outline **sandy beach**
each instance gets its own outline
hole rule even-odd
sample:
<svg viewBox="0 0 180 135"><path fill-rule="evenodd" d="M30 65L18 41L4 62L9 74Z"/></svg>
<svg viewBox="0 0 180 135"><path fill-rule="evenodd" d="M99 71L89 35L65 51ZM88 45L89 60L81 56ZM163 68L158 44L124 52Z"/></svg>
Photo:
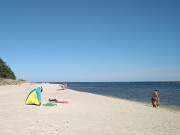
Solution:
<svg viewBox="0 0 180 135"><path fill-rule="evenodd" d="M59 90L61 85L55 84L36 84L24 83L26 84L16 85L8 85L0 86L0 135L15 135L13 134L22 135L180 135L180 111L164 108L160 106L158 109L152 107L151 104L148 104L125 100L108 97L87 93L79 92L68 89L64 90ZM43 87L42 98L42 104L48 103L50 98L51 99L57 98L55 99L62 101L67 101L70 103L64 104L59 104L56 106L50 107L30 105L25 105L25 101L29 92L35 88L41 86Z"/></svg>

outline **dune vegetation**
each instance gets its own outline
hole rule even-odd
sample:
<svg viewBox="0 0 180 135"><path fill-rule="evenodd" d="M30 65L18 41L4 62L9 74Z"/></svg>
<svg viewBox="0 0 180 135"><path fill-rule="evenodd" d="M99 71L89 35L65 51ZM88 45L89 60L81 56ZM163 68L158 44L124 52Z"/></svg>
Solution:
<svg viewBox="0 0 180 135"><path fill-rule="evenodd" d="M6 61L5 63L0 57L0 85L15 85L20 84L26 82L25 80L19 79L21 80L16 80L16 77L14 73L9 66L6 65Z"/></svg>

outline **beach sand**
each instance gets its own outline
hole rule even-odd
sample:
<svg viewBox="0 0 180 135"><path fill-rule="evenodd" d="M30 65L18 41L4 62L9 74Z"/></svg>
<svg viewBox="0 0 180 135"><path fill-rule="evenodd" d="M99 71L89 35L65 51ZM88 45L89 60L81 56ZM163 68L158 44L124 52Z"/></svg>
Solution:
<svg viewBox="0 0 180 135"><path fill-rule="evenodd" d="M15 135L13 134L21 135L180 135L180 111L160 107L157 109L153 108L151 104L148 104L125 100L108 97L81 92L74 91L69 89L63 90L59 90L61 85L55 84L35 84L25 83L20 86L14 85L0 86L0 135ZM42 98L42 104L48 103L49 98L52 99L56 98L57 100L64 101L68 101L68 104L59 104L53 107L38 106L32 105L25 105L25 101L29 92L35 88L41 86L43 87Z"/></svg>

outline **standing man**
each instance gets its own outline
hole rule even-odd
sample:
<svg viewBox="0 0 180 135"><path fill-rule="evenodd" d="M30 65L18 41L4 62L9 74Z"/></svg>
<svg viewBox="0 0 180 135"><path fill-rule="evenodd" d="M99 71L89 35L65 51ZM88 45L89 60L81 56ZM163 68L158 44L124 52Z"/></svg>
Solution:
<svg viewBox="0 0 180 135"><path fill-rule="evenodd" d="M155 90L152 94L152 99L151 99L153 107L155 107L155 108L160 104L158 94L158 90L156 88Z"/></svg>

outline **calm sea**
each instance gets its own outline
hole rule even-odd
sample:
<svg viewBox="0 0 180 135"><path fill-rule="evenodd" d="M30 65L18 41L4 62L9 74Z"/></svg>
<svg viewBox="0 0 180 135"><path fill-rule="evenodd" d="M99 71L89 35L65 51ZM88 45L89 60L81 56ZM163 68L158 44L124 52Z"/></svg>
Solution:
<svg viewBox="0 0 180 135"><path fill-rule="evenodd" d="M119 98L142 102L151 103L151 95L153 91L154 91L157 87L160 100L161 105L162 105L178 109L180 109L180 82L68 82L68 88L73 90L91 93L95 94L102 95ZM58 84L62 84L62 82L58 82Z"/></svg>

